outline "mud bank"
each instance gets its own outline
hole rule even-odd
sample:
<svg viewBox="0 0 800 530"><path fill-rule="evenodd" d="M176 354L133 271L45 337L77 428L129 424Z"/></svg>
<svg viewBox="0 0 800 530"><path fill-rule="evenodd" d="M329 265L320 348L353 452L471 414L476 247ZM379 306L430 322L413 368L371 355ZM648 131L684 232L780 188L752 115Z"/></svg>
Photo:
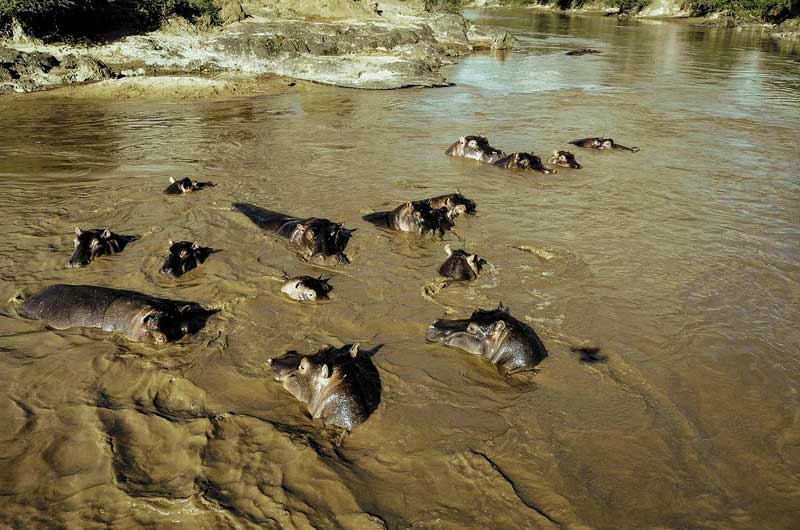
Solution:
<svg viewBox="0 0 800 530"><path fill-rule="evenodd" d="M219 28L202 28L180 20L173 20L157 31L129 36L99 45L46 44L16 35L0 43L5 49L0 60L0 81L5 92L30 92L75 82L86 82L128 77L130 72L153 76L178 72L184 76L180 83L162 82L179 88L191 86L187 76L206 78L232 74L254 78L265 75L278 75L301 80L353 88L372 89L393 89L405 87L436 87L450 84L440 72L440 68L477 49L504 49L514 46L513 36L502 30L481 28L452 13L430 14L414 2L380 2L369 9L360 3L331 2L322 7L307 6L302 2L249 2L241 6L247 17ZM54 75L49 72L57 65L69 61L94 65L105 74L92 76ZM4 69L6 55L26 58L25 67ZM126 81L128 86L143 86L143 81ZM116 82L106 82L104 86L113 87ZM340 3L343 9L332 9Z"/></svg>

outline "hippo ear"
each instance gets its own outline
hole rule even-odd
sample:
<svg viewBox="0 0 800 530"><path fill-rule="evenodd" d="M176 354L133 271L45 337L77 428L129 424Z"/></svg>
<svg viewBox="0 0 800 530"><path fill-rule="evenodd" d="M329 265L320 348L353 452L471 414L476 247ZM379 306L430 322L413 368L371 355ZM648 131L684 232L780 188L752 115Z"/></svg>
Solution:
<svg viewBox="0 0 800 530"><path fill-rule="evenodd" d="M505 321L501 320L498 320L494 325L493 329L493 333L498 334L502 332L506 329L506 325Z"/></svg>
<svg viewBox="0 0 800 530"><path fill-rule="evenodd" d="M459 143L464 144L466 143L466 137L463 136L459 138Z"/></svg>
<svg viewBox="0 0 800 530"><path fill-rule="evenodd" d="M174 177L172 176L169 177L169 182L172 184L174 184L176 181Z"/></svg>
<svg viewBox="0 0 800 530"><path fill-rule="evenodd" d="M478 259L478 257L476 254L472 254L467 258L469 262L477 263Z"/></svg>
<svg viewBox="0 0 800 530"><path fill-rule="evenodd" d="M105 229L102 234L101 237L104 239L108 239L111 237L111 233L110 230L106 229Z"/></svg>
<svg viewBox="0 0 800 530"><path fill-rule="evenodd" d="M498 311L505 312L507 315L509 312L509 308L505 306L504 305L502 302L500 302L498 307Z"/></svg>
<svg viewBox="0 0 800 530"><path fill-rule="evenodd" d="M446 244L444 248L445 251L448 257L452 255L453 251L450 245L448 244Z"/></svg>
<svg viewBox="0 0 800 530"><path fill-rule="evenodd" d="M82 230L78 227L76 227L75 229L75 233L78 237L79 236L82 234Z"/></svg>
<svg viewBox="0 0 800 530"><path fill-rule="evenodd" d="M169 246L171 247L175 244L174 240L170 239L168 241Z"/></svg>
<svg viewBox="0 0 800 530"><path fill-rule="evenodd" d="M200 244L197 242L193 242L191 248L194 250L198 250L200 248Z"/></svg>
<svg viewBox="0 0 800 530"><path fill-rule="evenodd" d="M321 369L320 371L320 375L323 379L327 379L331 377L331 372L327 364L324 364Z"/></svg>
<svg viewBox="0 0 800 530"><path fill-rule="evenodd" d="M359 348L359 343L356 343L351 346L349 352L352 358L356 358L358 356Z"/></svg>

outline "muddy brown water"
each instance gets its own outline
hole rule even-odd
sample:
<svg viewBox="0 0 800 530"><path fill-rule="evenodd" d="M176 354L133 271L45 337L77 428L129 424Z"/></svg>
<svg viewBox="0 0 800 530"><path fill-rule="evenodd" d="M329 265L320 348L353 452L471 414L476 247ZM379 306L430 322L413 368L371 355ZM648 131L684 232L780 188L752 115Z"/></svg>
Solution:
<svg viewBox="0 0 800 530"><path fill-rule="evenodd" d="M510 55L472 55L448 72L454 88L375 92L298 85L276 95L193 102L79 101L62 98L0 99L0 299L0 528L418 528L422 529L619 528L788 529L800 527L800 330L799 64L795 50L752 35L672 24L513 12L470 14L515 31L521 42ZM105 285L200 302L223 310L191 342L157 350L92 330L55 331L17 317L7 299L58 282ZM269 377L265 359L293 349L312 354L324 343L384 344L374 359L383 380L383 403L369 420L347 437L325 429ZM432 303L420 295L445 257L442 242L385 233L360 220L364 212L457 189L478 202L479 217L461 220L445 241L481 254L495 266L475 283L447 288ZM457 317L502 301L539 332L551 354L538 374L506 380L479 358L424 342L426 325L449 311ZM353 263L332 273L298 262L280 241L263 235L230 205L238 200L294 214L325 216L357 229L349 250ZM603 153L574 149L583 170L521 175L442 155L449 142L468 133L485 133L498 148L547 153L580 136L607 135L640 153ZM77 270L65 268L75 225L141 236L122 253ZM223 251L177 282L158 276L169 239L193 239ZM280 294L274 270L333 276L331 302L314 305L293 304ZM161 195L170 175L213 179L219 186L185 198ZM599 344L609 361L587 366L569 350L575 344ZM597 47L601 55L566 58L564 50Z"/></svg>

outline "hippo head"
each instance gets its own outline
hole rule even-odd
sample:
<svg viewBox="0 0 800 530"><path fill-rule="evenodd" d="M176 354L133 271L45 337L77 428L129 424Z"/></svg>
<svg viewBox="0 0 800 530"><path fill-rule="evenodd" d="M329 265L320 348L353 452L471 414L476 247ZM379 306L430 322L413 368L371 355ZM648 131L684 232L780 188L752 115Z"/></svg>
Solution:
<svg viewBox="0 0 800 530"><path fill-rule="evenodd" d="M213 251L211 248L201 246L196 242L184 241L176 242L169 240L169 253L160 271L160 273L173 278L179 277L203 263Z"/></svg>
<svg viewBox="0 0 800 530"><path fill-rule="evenodd" d="M328 358L323 355L303 356L293 350L280 357L268 360L268 364L271 366L274 379L281 383L283 387L297 399L307 404L316 396L320 395L322 390L327 386L333 374L333 366L327 362Z"/></svg>
<svg viewBox="0 0 800 530"><path fill-rule="evenodd" d="M173 177L170 177L169 180L171 185L170 187L175 189L176 192L181 193L188 193L200 190L206 187L214 186L214 184L210 182L201 182L187 178L177 180Z"/></svg>
<svg viewBox="0 0 800 530"><path fill-rule="evenodd" d="M327 265L343 265L351 262L344 252L354 230L343 228L342 224L323 219L312 218L298 224L290 238L292 242L298 245L303 255L310 261Z"/></svg>
<svg viewBox="0 0 800 530"><path fill-rule="evenodd" d="M430 204L434 208L442 206L447 207L449 218L454 219L462 214L475 215L476 213L476 203L459 193L454 193L436 199L441 199L441 201L431 200Z"/></svg>
<svg viewBox="0 0 800 530"><path fill-rule="evenodd" d="M447 208L443 207L434 209L423 205L416 205L412 214L420 234L427 237L432 237L437 235L442 236L446 230L451 230L454 226L453 220L450 216Z"/></svg>
<svg viewBox="0 0 800 530"><path fill-rule="evenodd" d="M427 341L458 348L472 354L486 356L491 358L504 342L510 332L507 320L509 316L508 310L501 305L497 310L475 310L469 319L454 320L448 319L441 319L432 323L428 329L426 336Z"/></svg>
<svg viewBox="0 0 800 530"><path fill-rule="evenodd" d="M474 136L465 136L460 138L447 149L446 154L452 156L464 157L486 162L492 163L502 158L505 155L500 151L490 146L487 137Z"/></svg>
<svg viewBox="0 0 800 530"><path fill-rule="evenodd" d="M298 301L307 301L324 300L328 299L328 293L333 289L329 282L330 278L324 279L321 275L316 278L309 276L300 276L288 279L281 288L281 292Z"/></svg>
<svg viewBox="0 0 800 530"><path fill-rule="evenodd" d="M563 167L575 169L579 169L582 167L576 160L574 156L571 152L567 151L559 150L553 151L553 156L549 160L550 163Z"/></svg>
<svg viewBox="0 0 800 530"><path fill-rule="evenodd" d="M453 250L448 243L445 248L448 258L437 271L443 276L458 280L463 280L470 281L476 279L487 262L476 254L471 254L461 249Z"/></svg>
<svg viewBox="0 0 800 530"><path fill-rule="evenodd" d="M595 138L592 142L592 146L597 149L606 150L613 149L614 145L614 140L609 138Z"/></svg>
<svg viewBox="0 0 800 530"><path fill-rule="evenodd" d="M73 254L69 260L67 266L69 268L74 268L86 266L95 258L107 254L112 254L121 250L129 241L133 239L128 236L119 236L106 229L98 229L82 231L81 229L76 227L75 231L74 248Z"/></svg>
<svg viewBox="0 0 800 530"><path fill-rule="evenodd" d="M510 158L506 166L512 169L527 169L541 172L545 174L555 173L557 170L546 168L543 164L540 157L537 156L532 153L513 153Z"/></svg>

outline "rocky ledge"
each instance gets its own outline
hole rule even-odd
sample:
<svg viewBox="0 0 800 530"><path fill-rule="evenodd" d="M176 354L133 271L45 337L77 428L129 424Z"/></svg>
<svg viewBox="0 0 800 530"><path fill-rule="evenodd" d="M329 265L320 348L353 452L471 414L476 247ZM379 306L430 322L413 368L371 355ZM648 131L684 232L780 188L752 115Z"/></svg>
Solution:
<svg viewBox="0 0 800 530"><path fill-rule="evenodd" d="M346 87L368 89L445 86L449 83L440 72L440 68L477 49L505 49L514 46L514 37L507 32L477 27L458 14L427 14L412 1L375 3L370 11L347 12L345 17L319 17L320 10L281 9L281 2L246 4L234 21L221 28L199 28L184 21L173 21L157 31L127 37L104 44L87 46L49 45L17 39L3 44L17 48L0 48L0 91L26 92L62 85L121 77L132 68L144 69L148 75L179 72L193 76L235 72L248 75L273 74L309 81ZM124 74L118 77L112 70Z"/></svg>

